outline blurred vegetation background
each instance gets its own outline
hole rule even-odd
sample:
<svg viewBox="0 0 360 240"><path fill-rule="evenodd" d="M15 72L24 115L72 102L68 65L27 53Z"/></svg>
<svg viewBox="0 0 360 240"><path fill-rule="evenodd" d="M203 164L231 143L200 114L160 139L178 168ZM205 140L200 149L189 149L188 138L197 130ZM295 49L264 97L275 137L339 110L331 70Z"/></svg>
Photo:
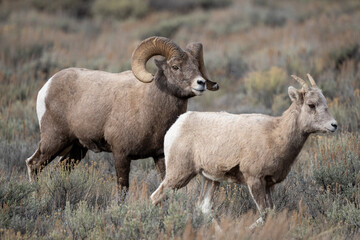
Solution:
<svg viewBox="0 0 360 240"><path fill-rule="evenodd" d="M89 154L76 170L69 173L48 168L37 183L28 183L24 160L35 151L39 138L39 127L36 116L35 105L37 92L52 75L61 69L74 66L116 72L130 69L131 53L139 42L149 36L158 35L170 38L182 47L192 41L203 42L205 63L211 79L220 83L219 92L207 92L204 96L190 99L189 110L208 111L226 111L234 113L256 112L279 115L291 104L286 90L290 85L301 87L289 77L292 73L304 78L310 72L327 98L330 109L341 128L335 135L310 137L286 181L277 187L275 197L277 209L262 228L249 232L247 227L256 217L255 205L250 198L246 187L223 183L219 198L225 201L215 207L221 224L227 234L218 238L270 239L293 238L347 239L360 237L359 159L360 99L360 2L356 0L337 1L333 0L252 0L182 0L0 0L0 238L36 238L53 239L76 238L214 238L215 230L213 221L199 212L194 205L199 192L199 179L194 180L187 188L176 192L163 206L152 206L148 200L150 194L160 183L151 159L133 162L131 173L131 191L124 202L120 202L116 191L112 158L110 154Z"/></svg>

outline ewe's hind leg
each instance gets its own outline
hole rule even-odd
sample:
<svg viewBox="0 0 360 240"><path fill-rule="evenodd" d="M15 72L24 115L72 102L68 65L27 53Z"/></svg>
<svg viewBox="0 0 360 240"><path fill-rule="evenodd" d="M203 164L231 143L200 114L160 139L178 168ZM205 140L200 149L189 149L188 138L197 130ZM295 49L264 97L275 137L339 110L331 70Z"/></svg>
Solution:
<svg viewBox="0 0 360 240"><path fill-rule="evenodd" d="M158 188L151 196L152 203L155 204L155 205L161 201L165 194L165 191L170 188L171 189L178 189L183 187L187 185L190 180L196 175L195 171L191 169L184 169L182 172L181 169L175 169L180 171L178 171L173 173L170 171L168 171L168 165L167 168L165 178Z"/></svg>
<svg viewBox="0 0 360 240"><path fill-rule="evenodd" d="M70 171L77 165L78 165L81 160L85 157L88 150L88 149L82 146L78 143L74 143L70 151L59 159L58 167L62 167Z"/></svg>
<svg viewBox="0 0 360 240"><path fill-rule="evenodd" d="M165 160L166 165L166 169L165 178L158 188L151 196L152 204L156 204L161 201L164 196L164 192L168 189L178 189L183 187L188 184L188 183L197 173L192 161L183 154L179 153L173 154L174 155L168 154Z"/></svg>
<svg viewBox="0 0 360 240"><path fill-rule="evenodd" d="M152 201L153 204L155 205L159 203L164 197L165 195L165 190L164 192L166 184L165 183L165 179L156 190L155 190L150 197Z"/></svg>

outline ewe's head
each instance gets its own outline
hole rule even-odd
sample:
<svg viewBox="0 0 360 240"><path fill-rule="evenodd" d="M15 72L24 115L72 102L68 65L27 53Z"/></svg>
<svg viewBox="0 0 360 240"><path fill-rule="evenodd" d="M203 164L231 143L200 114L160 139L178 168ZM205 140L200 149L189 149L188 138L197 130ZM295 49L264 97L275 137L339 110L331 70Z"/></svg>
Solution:
<svg viewBox="0 0 360 240"><path fill-rule="evenodd" d="M203 58L202 43L193 43L188 45L185 51L184 51L172 41L166 38L160 37L151 37L144 40L135 50L132 57L132 69L135 76L141 81L147 83L153 81L154 76L146 70L146 63L152 56L159 55L165 57L161 60L154 60L158 68L165 76L167 81L166 85L169 88L180 97L191 97L197 95L201 95L206 89L214 91L219 89L218 84L209 80L206 74Z"/></svg>
<svg viewBox="0 0 360 240"><path fill-rule="evenodd" d="M326 100L321 90L317 86L310 74L307 75L311 84L311 87L302 79L294 75L291 76L302 85L302 89L298 90L291 86L287 89L291 100L297 104L301 109L299 119L299 123L302 130L307 133L328 132L334 132L337 128L337 123L329 111Z"/></svg>

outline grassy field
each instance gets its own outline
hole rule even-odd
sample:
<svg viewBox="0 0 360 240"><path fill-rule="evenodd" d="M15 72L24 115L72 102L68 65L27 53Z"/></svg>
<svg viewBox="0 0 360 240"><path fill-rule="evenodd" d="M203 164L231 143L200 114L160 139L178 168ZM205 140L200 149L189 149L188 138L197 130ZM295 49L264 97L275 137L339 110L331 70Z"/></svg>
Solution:
<svg viewBox="0 0 360 240"><path fill-rule="evenodd" d="M230 1L200 0L175 1L155 0L144 1L86 0L59 1L34 0L20 1L0 0L0 239L254 239L360 239L360 2L356 0L341 1L329 0L308 1L284 0L234 0ZM160 182L151 158L132 162L130 192L123 201L117 192L112 155L105 153L98 154L90 153L71 174L50 164L36 183L29 184L24 160L35 151L39 138L39 128L35 110L36 94L48 78L61 69L72 66L118 72L129 69L131 53L141 40L153 34L171 38L183 48L190 41L203 42L205 63L212 80L219 82L221 89L190 100L188 109L202 111L226 111L234 113L257 112L279 115L291 104L287 92L288 86L301 87L289 77L293 74L303 77L310 72L326 97L331 111L339 124L339 131L331 135L320 135L309 138L286 180L275 188L274 198L276 210L270 214L265 224L251 232L247 227L258 217L255 205L246 187L234 184L223 183L214 208L223 232L217 231L213 219L202 214L195 205L199 195L200 178L196 178L187 187L169 195L169 199L160 206L153 206L148 199ZM152 62L149 67L154 70Z"/></svg>

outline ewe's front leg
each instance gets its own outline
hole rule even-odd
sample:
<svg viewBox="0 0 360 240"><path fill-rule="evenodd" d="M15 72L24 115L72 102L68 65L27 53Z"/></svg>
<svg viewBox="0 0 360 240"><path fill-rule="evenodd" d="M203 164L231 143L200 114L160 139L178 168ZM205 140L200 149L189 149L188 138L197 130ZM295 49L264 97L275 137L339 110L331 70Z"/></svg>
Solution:
<svg viewBox="0 0 360 240"><path fill-rule="evenodd" d="M273 207L269 204L272 203L271 198L268 201L267 194L266 183L264 180L256 178L250 177L247 181L250 193L255 202L260 213L260 218L254 223L250 226L250 230L251 229L255 228L259 223L263 224L266 217L267 210Z"/></svg>
<svg viewBox="0 0 360 240"><path fill-rule="evenodd" d="M220 184L219 182L210 180L203 176L202 175L202 180L200 196L198 204L198 206L201 210L204 215L210 216L212 217L212 221L215 225L216 234L217 233L221 234L224 232L223 231L219 224L219 218L216 213L212 212L213 208L213 201L215 193L219 188Z"/></svg>
<svg viewBox="0 0 360 240"><path fill-rule="evenodd" d="M273 185L272 187L268 187L267 185L266 190L266 204L268 208L273 209L274 209L274 206L272 198L271 193L273 189Z"/></svg>
<svg viewBox="0 0 360 240"><path fill-rule="evenodd" d="M211 212L213 203L213 197L215 192L219 187L220 183L215 181L210 180L202 176L202 181L200 197L198 205L201 209L204 214L208 214Z"/></svg>

